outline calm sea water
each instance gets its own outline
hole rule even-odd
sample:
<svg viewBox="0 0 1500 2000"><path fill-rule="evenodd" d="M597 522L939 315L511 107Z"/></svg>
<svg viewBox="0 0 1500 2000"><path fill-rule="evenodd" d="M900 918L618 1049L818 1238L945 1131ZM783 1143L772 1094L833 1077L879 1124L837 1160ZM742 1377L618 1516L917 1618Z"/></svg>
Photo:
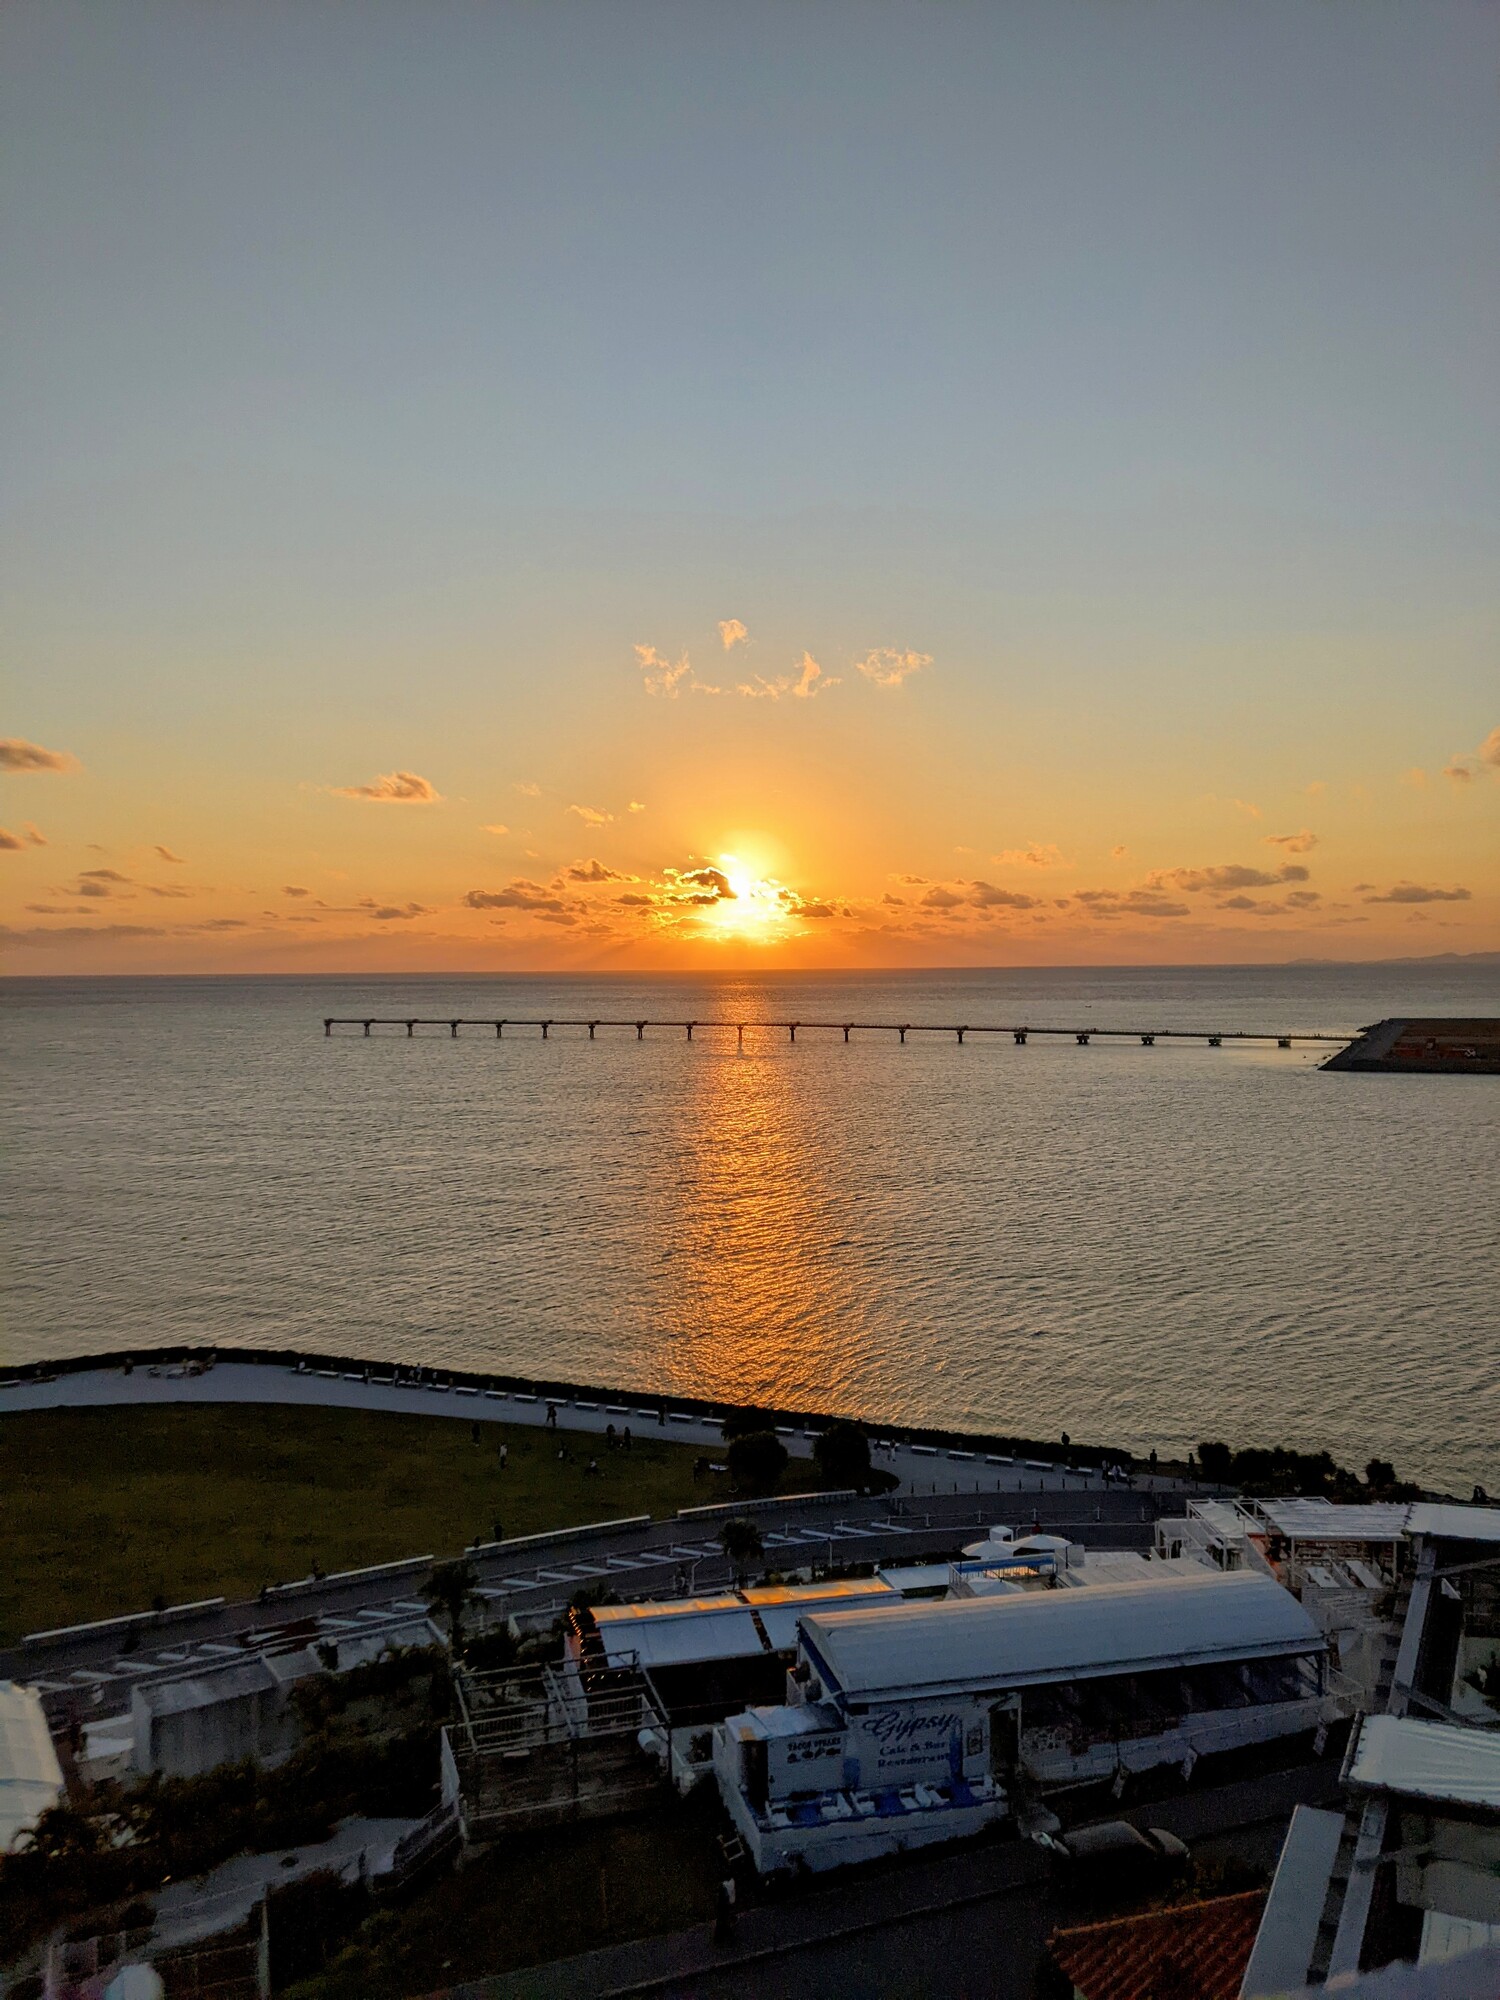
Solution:
<svg viewBox="0 0 1500 2000"><path fill-rule="evenodd" d="M1326 969L975 972L853 978L11 981L3 989L9 1106L0 1182L5 1234L0 1351L24 1360L158 1341L282 1344L1034 1433L1180 1448L1205 1436L1323 1447L1357 1463L1376 1450L1426 1480L1500 1485L1500 1082L1321 1075L1310 1052L1132 1045L815 1039L680 1037L324 1039L324 1013L723 1016L1344 1030L1396 1012L1500 1013L1500 965Z"/></svg>

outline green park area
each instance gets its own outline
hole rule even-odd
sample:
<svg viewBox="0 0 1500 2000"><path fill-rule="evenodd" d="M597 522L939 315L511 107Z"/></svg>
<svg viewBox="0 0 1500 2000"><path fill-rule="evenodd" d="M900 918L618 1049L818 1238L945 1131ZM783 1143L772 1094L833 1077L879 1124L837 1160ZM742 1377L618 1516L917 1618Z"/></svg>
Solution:
<svg viewBox="0 0 1500 2000"><path fill-rule="evenodd" d="M0 1417L0 1492L5 1495L5 1562L0 1565L0 1644L13 1644L26 1632L206 1597L248 1598L266 1584L417 1555L452 1556L471 1543L637 1514L668 1517L680 1507L728 1497L723 1481L693 1476L697 1448L639 1434L628 1449L608 1450L602 1437L492 1422L283 1406L223 1404L52 1410Z"/></svg>

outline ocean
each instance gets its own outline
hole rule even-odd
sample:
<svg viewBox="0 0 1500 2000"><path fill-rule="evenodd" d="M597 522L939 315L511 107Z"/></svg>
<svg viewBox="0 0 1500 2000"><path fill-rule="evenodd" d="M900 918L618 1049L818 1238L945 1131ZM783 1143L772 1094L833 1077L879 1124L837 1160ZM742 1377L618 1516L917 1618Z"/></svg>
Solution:
<svg viewBox="0 0 1500 2000"><path fill-rule="evenodd" d="M1179 1450L1207 1437L1393 1458L1401 1474L1459 1490L1500 1481L1500 1082L1322 1074L1317 1050L931 1038L747 1035L599 1033L323 1036L325 1014L779 1018L1346 1031L1393 1013L1500 1014L1500 961L1398 965L629 978L519 977L12 980L4 983L6 1094L0 1354L11 1363L156 1343L288 1346L1029 1434Z"/></svg>

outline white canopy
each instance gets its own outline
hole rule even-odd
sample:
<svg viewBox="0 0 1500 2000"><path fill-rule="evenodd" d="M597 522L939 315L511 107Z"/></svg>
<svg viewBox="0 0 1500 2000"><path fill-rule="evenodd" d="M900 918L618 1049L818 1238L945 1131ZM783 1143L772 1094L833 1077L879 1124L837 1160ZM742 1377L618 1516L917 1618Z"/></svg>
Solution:
<svg viewBox="0 0 1500 2000"><path fill-rule="evenodd" d="M1483 1808L1500 1814L1500 1733L1436 1721L1373 1714L1364 1719L1346 1777L1351 1785L1436 1802Z"/></svg>
<svg viewBox="0 0 1500 2000"><path fill-rule="evenodd" d="M33 1688L0 1680L0 1852L8 1850L17 1835L33 1826L40 1814L58 1802L63 1792L62 1774L44 1714L40 1696Z"/></svg>

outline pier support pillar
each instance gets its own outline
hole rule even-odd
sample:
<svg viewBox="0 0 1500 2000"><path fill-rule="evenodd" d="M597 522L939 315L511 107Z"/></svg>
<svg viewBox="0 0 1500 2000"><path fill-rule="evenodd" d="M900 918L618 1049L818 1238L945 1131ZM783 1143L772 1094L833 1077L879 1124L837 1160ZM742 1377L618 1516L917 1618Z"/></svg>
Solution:
<svg viewBox="0 0 1500 2000"><path fill-rule="evenodd" d="M744 1024L737 1024L737 1043L742 1050L744 1038Z"/></svg>
<svg viewBox="0 0 1500 2000"><path fill-rule="evenodd" d="M1207 1045L1212 1048L1216 1048L1222 1045L1222 1035L1212 1035L1207 1038Z"/></svg>
<svg viewBox="0 0 1500 2000"><path fill-rule="evenodd" d="M589 1039L594 1041L597 1022L591 1020L588 1024Z"/></svg>
<svg viewBox="0 0 1500 2000"><path fill-rule="evenodd" d="M367 1019L363 1024L363 1032L367 1038L371 1033L371 1022Z"/></svg>
<svg viewBox="0 0 1500 2000"><path fill-rule="evenodd" d="M845 1024L843 1027L843 1039L846 1044L850 1041L851 1024Z"/></svg>
<svg viewBox="0 0 1500 2000"><path fill-rule="evenodd" d="M458 1035L459 1022L456 1020L450 1020L450 1034L451 1038L456 1039Z"/></svg>
<svg viewBox="0 0 1500 2000"><path fill-rule="evenodd" d="M409 1038L413 1038L415 1024L414 1020L408 1019L406 1023L407 1034Z"/></svg>
<svg viewBox="0 0 1500 2000"><path fill-rule="evenodd" d="M1277 1047L1284 1049L1290 1049L1292 1045L1291 1036L1283 1036L1277 1038Z"/></svg>
<svg viewBox="0 0 1500 2000"><path fill-rule="evenodd" d="M638 1041L643 1040L645 1022L639 1020L636 1024L636 1029Z"/></svg>
<svg viewBox="0 0 1500 2000"><path fill-rule="evenodd" d="M905 1045L907 1033L910 1024L906 1024L899 1027L898 1032L901 1045Z"/></svg>
<svg viewBox="0 0 1500 2000"><path fill-rule="evenodd" d="M544 1019L541 1023L541 1035L544 1040L549 1039L549 1029L550 1023Z"/></svg>
<svg viewBox="0 0 1500 2000"><path fill-rule="evenodd" d="M796 1043L797 1023L789 1024L789 1037L791 1042Z"/></svg>
<svg viewBox="0 0 1500 2000"><path fill-rule="evenodd" d="M1155 1034L1143 1034L1140 1038L1142 1047L1150 1047L1155 1045Z"/></svg>
<svg viewBox="0 0 1500 2000"><path fill-rule="evenodd" d="M685 1023L686 1037L687 1041L691 1042L693 1038L694 1023L690 1021Z"/></svg>
<svg viewBox="0 0 1500 2000"><path fill-rule="evenodd" d="M332 1020L325 1017L325 1037L331 1037Z"/></svg>
<svg viewBox="0 0 1500 2000"><path fill-rule="evenodd" d="M495 1022L496 1036L497 1040L503 1039L503 1020L497 1019Z"/></svg>
<svg viewBox="0 0 1500 2000"><path fill-rule="evenodd" d="M1079 1046L1088 1046L1090 1042L1090 1034L1087 1030L1076 1033L1076 1041Z"/></svg>
<svg viewBox="0 0 1500 2000"><path fill-rule="evenodd" d="M1027 1046L1028 1030L1023 1028L1013 1031L1013 1038L1016 1046Z"/></svg>
<svg viewBox="0 0 1500 2000"><path fill-rule="evenodd" d="M967 1028L959 1026L956 1030L957 1040L959 1046L963 1046Z"/></svg>

